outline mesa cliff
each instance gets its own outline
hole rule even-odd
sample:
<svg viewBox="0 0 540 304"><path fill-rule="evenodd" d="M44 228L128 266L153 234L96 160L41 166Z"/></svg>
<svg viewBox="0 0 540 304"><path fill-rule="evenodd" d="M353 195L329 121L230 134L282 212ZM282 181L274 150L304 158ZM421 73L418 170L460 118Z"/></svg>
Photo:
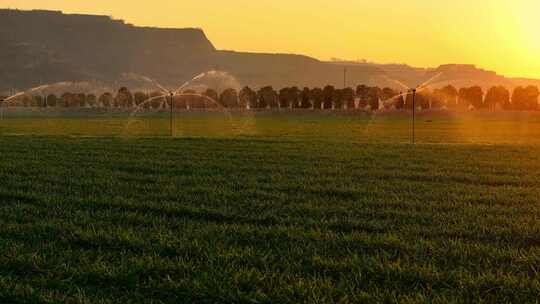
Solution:
<svg viewBox="0 0 540 304"><path fill-rule="evenodd" d="M445 71L446 82L459 81L466 83L477 81L481 85L495 84L514 85L514 80L469 66L453 65L444 66L434 69L420 69L402 65L386 65L346 62L324 62L306 56L289 54L263 54L216 50L201 28L176 29L140 27L107 16L67 14L57 11L45 11L39 10L27 11L0 9L0 91L25 89L42 84L64 81L80 81L95 80L112 83L123 73L135 73L153 78L166 85L173 86L188 80L200 73L216 68L230 73L236 77L241 84L257 88L269 85L278 88L287 86L312 87L328 85L343 86L346 68L346 85L353 86L360 84L395 87L396 83L388 78L399 80L409 86L413 86L441 71ZM536 81L521 79L519 84Z"/></svg>

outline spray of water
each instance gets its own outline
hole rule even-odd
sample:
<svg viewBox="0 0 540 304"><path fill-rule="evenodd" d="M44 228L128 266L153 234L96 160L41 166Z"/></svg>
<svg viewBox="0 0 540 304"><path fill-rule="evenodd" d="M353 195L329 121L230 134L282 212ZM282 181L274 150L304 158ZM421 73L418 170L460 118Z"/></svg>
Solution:
<svg viewBox="0 0 540 304"><path fill-rule="evenodd" d="M169 105L169 107L175 108L175 98L180 97L194 97L201 98L211 103L218 112L225 113L231 120L230 114L225 107L211 97L202 94L196 93L178 93L172 92L170 93L151 97L139 104L130 114L127 122L124 128L124 134L129 135L133 125L137 122L136 116L141 112L147 108L146 106L158 99L164 99L163 104L158 108L165 109L164 105L171 101L168 97L172 99L172 104ZM189 109L190 107L189 100L186 104L186 108Z"/></svg>
<svg viewBox="0 0 540 304"><path fill-rule="evenodd" d="M23 91L22 91L20 92L19 92L3 100L3 103L6 104L18 98L19 97L23 96L27 93Z"/></svg>
<svg viewBox="0 0 540 304"><path fill-rule="evenodd" d="M189 85L192 81L197 80L201 78L206 74L204 73L203 73L196 76L192 79L188 81L187 81L176 89L171 92L175 94L179 92L180 92L184 89L189 86Z"/></svg>
<svg viewBox="0 0 540 304"><path fill-rule="evenodd" d="M405 97L409 95L413 89L407 86L401 82L397 80L389 78L390 77L384 76L389 80L399 85L405 89L405 92L403 92L387 99L378 102L380 106L379 109L383 109L389 107L395 106L398 98ZM429 87L435 84L434 81L444 74L440 72L416 87L416 92L419 93L429 89ZM380 110L378 111L372 111L368 122L364 130L364 137L370 134L374 124L374 120L378 117Z"/></svg>
<svg viewBox="0 0 540 304"><path fill-rule="evenodd" d="M409 90L410 88L402 82L396 79L390 78L389 76L385 75L383 77L388 80L396 84L402 88L406 90Z"/></svg>
<svg viewBox="0 0 540 304"><path fill-rule="evenodd" d="M233 132L230 134L254 134L255 130L255 126L253 118L250 111L246 112L246 108L240 108L239 117L233 116L232 109L227 108L221 103L207 95L193 92L181 91L187 88L191 88L193 85L197 86L196 82L203 79L207 76L220 78L224 77L226 80L230 80L232 76L225 72L209 71L196 76L191 80L185 83L177 89L166 94L151 97L140 104L132 111L126 124L124 130L124 135L131 136L138 129L133 126L143 123L143 120L136 118L148 108L148 104L153 102L158 99L163 99L162 105L157 109L165 113L166 103L169 106L170 114L173 121L171 130L174 136L177 124L175 118L178 114L175 109L178 101L176 98L181 97L195 97L200 99L196 101L199 105L191 104L189 99L182 103L183 112L187 113L192 107L206 112L207 111L221 114L225 120L226 127L222 126L218 131ZM209 102L209 105L200 106L200 101L205 102ZM169 104L171 96L173 101L173 109L170 108L171 104Z"/></svg>
<svg viewBox="0 0 540 304"><path fill-rule="evenodd" d="M226 72L222 71L211 70L200 74L187 81L177 88L170 92L177 93L181 93L185 89L189 87L195 87L208 88L212 86L204 83L206 81L221 83L217 86L224 86L220 89L232 88L239 89L240 85L234 76ZM219 89L218 87L213 89Z"/></svg>
<svg viewBox="0 0 540 304"><path fill-rule="evenodd" d="M57 83L49 84L45 85L41 85L27 90L18 92L13 95L1 100L0 105L0 120L4 120L4 107L7 106L12 103L18 101L19 97L21 97L27 95L31 95L31 94L36 92L45 90L54 86L65 86L74 84L71 82L59 82Z"/></svg>
<svg viewBox="0 0 540 304"><path fill-rule="evenodd" d="M385 106L391 106L395 105L395 100L401 97L405 97L410 94L410 92L413 88L408 87L404 86L405 92L403 92L387 99L381 101L381 103ZM416 88L417 93L422 92L428 89L433 85L437 84L437 82L433 82L440 77L443 73L441 72L424 82L418 86Z"/></svg>
<svg viewBox="0 0 540 304"><path fill-rule="evenodd" d="M76 88L69 91L82 91L93 92L104 91L104 88L100 85L99 88L92 87L92 83L87 81L77 82L64 81L62 82L58 82L50 84L42 85L31 88L27 90L18 92L15 94L4 99L4 103L12 102L16 100L20 97L26 95L31 96L37 92L45 93L48 90L58 90L58 88L64 88L63 90L66 91L65 87L72 87Z"/></svg>
<svg viewBox="0 0 540 304"><path fill-rule="evenodd" d="M170 91L167 89L157 81L154 79L147 76L146 76L131 72L132 73L126 73L122 74L122 78L129 80L135 80L142 81L148 83L157 88L163 93L166 94Z"/></svg>
<svg viewBox="0 0 540 304"><path fill-rule="evenodd" d="M417 89L424 90L424 87L426 87L433 84L432 82L439 78L439 77L443 75L443 72L439 72L431 78L421 84L417 87Z"/></svg>

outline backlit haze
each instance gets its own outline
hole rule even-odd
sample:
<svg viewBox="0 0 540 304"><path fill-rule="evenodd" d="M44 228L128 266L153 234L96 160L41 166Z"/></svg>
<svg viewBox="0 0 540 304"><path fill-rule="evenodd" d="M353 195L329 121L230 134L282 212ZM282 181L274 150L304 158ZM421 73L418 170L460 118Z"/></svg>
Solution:
<svg viewBox="0 0 540 304"><path fill-rule="evenodd" d="M158 0L148 1L114 0L0 0L0 7L6 8L62 10L67 13L81 13L109 15L136 25L166 27L201 27L218 49L242 51L292 53L303 54L326 60L335 57L349 60L364 59L379 63L406 63L414 66L433 67L448 63L470 63L508 76L540 78L540 0L456 0L452 1L434 0L324 0L227 0Z"/></svg>

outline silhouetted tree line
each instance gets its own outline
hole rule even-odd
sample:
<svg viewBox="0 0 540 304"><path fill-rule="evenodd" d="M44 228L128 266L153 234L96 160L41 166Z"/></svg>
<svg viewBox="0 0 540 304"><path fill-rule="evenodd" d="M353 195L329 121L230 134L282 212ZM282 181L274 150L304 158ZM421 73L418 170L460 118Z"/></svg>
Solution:
<svg viewBox="0 0 540 304"><path fill-rule="evenodd" d="M288 87L277 91L270 86L263 87L256 91L246 86L239 91L231 88L219 93L211 88L201 93L188 90L174 97L173 108L182 109L213 108L248 109L309 109L334 110L345 109L378 110L382 107L396 110L412 108L412 94L405 92L400 92L390 88L371 87L359 84L356 89L350 88L338 89L332 86L327 86L323 88L308 88ZM458 89L453 86L449 85L442 88L419 91L416 96L416 106L423 109L446 109L453 110L486 109L518 110L529 111L538 110L539 89L535 86L517 87L511 92L503 86L493 86L486 92L479 86ZM142 107L146 109L164 109L170 107L170 98L159 92L138 92L132 93L127 87L121 87L116 94L106 93L99 95L79 93L65 93L60 96L52 94L45 96L32 96L24 95L6 106L45 107L52 107L75 108L79 107L102 108L125 108Z"/></svg>

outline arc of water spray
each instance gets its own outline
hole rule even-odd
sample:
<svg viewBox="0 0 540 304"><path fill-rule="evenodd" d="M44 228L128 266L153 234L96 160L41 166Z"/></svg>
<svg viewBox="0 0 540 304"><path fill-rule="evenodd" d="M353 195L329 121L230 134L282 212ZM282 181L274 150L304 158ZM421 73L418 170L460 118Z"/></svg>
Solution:
<svg viewBox="0 0 540 304"><path fill-rule="evenodd" d="M12 100L21 96L25 95L27 93L24 91L20 91L22 92L19 92L11 96L10 96L3 100L3 103L7 103Z"/></svg>
<svg viewBox="0 0 540 304"><path fill-rule="evenodd" d="M389 102L398 98L407 96L412 93L413 95L413 114L412 121L413 119L412 134L412 142L414 143L415 139L414 138L414 119L415 121L414 114L415 111L414 106L414 96L418 93L428 89L431 84L435 80L443 74L443 72L440 72L435 75L426 81L414 88L410 88L401 82L384 75L384 77L393 82L404 88L405 92L396 95L381 102L384 105L388 104ZM369 128L369 123L364 132L367 133Z"/></svg>
<svg viewBox="0 0 540 304"><path fill-rule="evenodd" d="M167 98L165 97L169 95L167 94L161 94L163 95L154 96L147 99L136 106L135 110L131 112L128 118L128 121L124 128L124 133L127 133L127 130L131 127L134 122L134 118L136 114L137 114L142 110L144 106L157 99L162 98Z"/></svg>
<svg viewBox="0 0 540 304"><path fill-rule="evenodd" d="M205 72L198 75L194 77L190 80L186 81L186 82L176 89L172 91L168 91L170 94L171 92L175 94L180 93L180 91L186 87L192 82L196 80L198 80L205 76L211 72L214 72L212 71L208 71L210 72Z"/></svg>
<svg viewBox="0 0 540 304"><path fill-rule="evenodd" d="M192 82L201 78L210 73L214 72L213 69L212 71L204 72L187 81L175 90L169 90L167 89L156 81L148 77L144 76L138 76L143 79L150 82L160 88L160 89L164 94L157 96L152 97L144 101L140 104L137 107L130 115L125 129L127 129L132 125L133 121L133 117L143 109L143 106L152 101L159 98L167 98L169 95L171 98L171 102L170 106L171 114L171 134L172 136L173 105L174 97L179 96L196 96L204 98L212 102L220 107L219 103L211 98L207 96L201 94L191 93L181 93L180 91L186 87Z"/></svg>
<svg viewBox="0 0 540 304"><path fill-rule="evenodd" d="M190 83L203 77L212 71L208 72L206 72L202 73L187 81L177 88L172 90L167 88L154 79L151 78L146 76L133 73L128 74L128 76L133 76L136 78L141 79L145 81L150 83L159 89L164 95L169 96L171 93L176 95L177 93L181 93L180 91L189 85Z"/></svg>
<svg viewBox="0 0 540 304"><path fill-rule="evenodd" d="M382 101L380 101L384 104L387 104L388 102L398 98L400 97L404 97L410 94L412 90L416 90L417 93L425 90L429 88L429 86L434 84L433 81L440 77L443 73L442 71L431 78L419 85L415 88L413 88L406 86L402 83L394 79L392 79L386 76L385 77L392 81L394 81L402 86L406 89L406 92L401 93L389 98Z"/></svg>
<svg viewBox="0 0 540 304"><path fill-rule="evenodd" d="M213 73L217 73L219 72L215 70L211 70L199 74L194 77L191 79L185 82L180 86L173 90L171 90L162 85L157 81L156 80L149 77L132 73L129 75L134 75L138 78L142 79L154 85L158 88L166 95L175 94L173 95L177 96L177 94L181 94L183 89L187 87L193 82Z"/></svg>
<svg viewBox="0 0 540 304"><path fill-rule="evenodd" d="M383 77L390 81L395 83L401 87L407 89L405 90L409 90L410 88L402 82L396 79L390 78L389 76L385 75L383 75Z"/></svg>
<svg viewBox="0 0 540 304"><path fill-rule="evenodd" d="M58 84L47 85L43 85L29 89L29 90L17 92L17 93L6 98L1 101L3 103L1 104L6 104L17 98L25 95L26 94L40 90L45 89L52 86L52 85L63 84L65 83L56 83Z"/></svg>
<svg viewBox="0 0 540 304"><path fill-rule="evenodd" d="M61 81L63 82L58 82L50 84L44 85L42 85L28 89L27 90L18 92L15 94L6 98L3 102L6 103L10 102L10 101L15 99L26 94L32 93L38 91L44 90L50 88L54 86L65 86L81 84L88 84L88 82L81 82L79 83L67 81Z"/></svg>
<svg viewBox="0 0 540 304"><path fill-rule="evenodd" d="M135 110L131 113L128 119L128 123L126 125L124 129L124 133L128 133L127 132L130 126L135 122L134 119L135 115L142 111L144 106L149 103L157 99L162 98L173 97L171 98L178 97L199 97L211 102L216 105L218 110L224 110L225 108L218 102L212 98L203 94L195 93L179 93L171 92L169 93L160 95L149 98L144 101L138 105ZM171 103L171 111L173 104L173 100Z"/></svg>
<svg viewBox="0 0 540 304"><path fill-rule="evenodd" d="M166 94L171 91L168 90L158 82L157 81L146 76L141 76L142 79L151 83L161 90L162 92Z"/></svg>
<svg viewBox="0 0 540 304"><path fill-rule="evenodd" d="M418 86L417 87L416 89L418 90L418 89L422 90L425 89L424 87L428 88L426 87L430 86L428 85L438 78L443 74L443 72L439 72L431 78L426 81Z"/></svg>
<svg viewBox="0 0 540 304"><path fill-rule="evenodd" d="M0 120L4 120L4 106L11 102L16 100L17 98L25 95L31 93L49 88L55 86L62 86L73 85L77 83L66 81L62 81L64 82L51 83L53 84L42 85L28 89L28 90L18 92L4 99L0 100Z"/></svg>

